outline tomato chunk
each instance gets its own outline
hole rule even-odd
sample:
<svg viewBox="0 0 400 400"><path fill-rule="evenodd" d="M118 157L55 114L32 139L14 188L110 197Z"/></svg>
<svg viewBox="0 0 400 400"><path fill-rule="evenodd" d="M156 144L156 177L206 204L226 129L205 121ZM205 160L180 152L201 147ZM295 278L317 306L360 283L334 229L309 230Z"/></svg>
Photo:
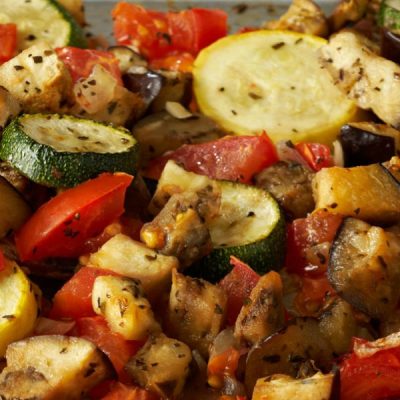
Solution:
<svg viewBox="0 0 400 400"><path fill-rule="evenodd" d="M256 285L260 277L260 276L245 263L233 256L230 257L230 262L233 268L221 281L219 284L225 291L228 297L227 302L227 325L234 325L237 318L246 298L248 298L252 290Z"/></svg>
<svg viewBox="0 0 400 400"><path fill-rule="evenodd" d="M1 64L11 59L15 55L17 47L17 28L16 24L12 23L5 24L0 24L0 64Z"/></svg>
<svg viewBox="0 0 400 400"><path fill-rule="evenodd" d="M341 394L340 398L344 400L378 400L395 399L400 398L400 346L392 348L383 349L368 357L360 357L353 353L346 356L340 365ZM359 341L362 339L355 339Z"/></svg>
<svg viewBox="0 0 400 400"><path fill-rule="evenodd" d="M329 147L323 144L317 143L298 143L295 147L308 164L314 171L318 171L324 168L330 167L334 165L332 155Z"/></svg>
<svg viewBox="0 0 400 400"><path fill-rule="evenodd" d="M103 50L85 49L72 47L56 48L57 55L66 65L74 82L78 81L79 79L88 77L96 64L100 64L103 67L117 80L120 85L123 85L118 60L112 53Z"/></svg>
<svg viewBox="0 0 400 400"><path fill-rule="evenodd" d="M321 210L310 215L306 218L297 219L287 226L287 251L285 263L288 272L295 273L306 276L309 271L313 271L315 266L310 264L306 256L306 250L312 246L326 242L332 242L337 231L344 217Z"/></svg>
<svg viewBox="0 0 400 400"><path fill-rule="evenodd" d="M77 332L78 336L88 339L94 343L108 356L114 367L121 381L125 383L130 381L129 377L124 369L125 366L128 361L140 348L145 343L137 341L127 341L119 334L111 331L104 318L100 316L90 317L77 319L76 324Z"/></svg>
<svg viewBox="0 0 400 400"><path fill-rule="evenodd" d="M40 207L16 234L16 245L21 261L39 260L48 257L76 257L82 254L85 243L88 239L101 233L105 227L121 215L124 210L124 201L126 189L132 181L133 177L123 173L105 173L94 179L85 182L56 196Z"/></svg>
<svg viewBox="0 0 400 400"><path fill-rule="evenodd" d="M229 136L202 144L183 145L178 149L164 156L154 159L151 163L145 174L154 178L157 174L161 172L167 161L171 159L183 165L185 169L200 174L205 175L211 178L237 181L245 183L249 183L254 175L266 167L275 163L278 159L275 147L274 145L266 134L258 136Z"/></svg>
<svg viewBox="0 0 400 400"><path fill-rule="evenodd" d="M164 13L146 9L140 5L121 2L111 11L114 21L114 35L118 44L135 46L138 50L150 60L161 58L178 53L187 52L195 56L203 48L227 34L227 14L221 10L203 9L195 8L179 12L172 12Z"/></svg>
<svg viewBox="0 0 400 400"><path fill-rule="evenodd" d="M78 318L91 316L95 316L92 305L92 292L95 279L99 276L112 275L116 275L114 272L102 269L87 267L82 267L54 296L52 309L51 309L49 314L50 318L58 319L69 318L75 319Z"/></svg>

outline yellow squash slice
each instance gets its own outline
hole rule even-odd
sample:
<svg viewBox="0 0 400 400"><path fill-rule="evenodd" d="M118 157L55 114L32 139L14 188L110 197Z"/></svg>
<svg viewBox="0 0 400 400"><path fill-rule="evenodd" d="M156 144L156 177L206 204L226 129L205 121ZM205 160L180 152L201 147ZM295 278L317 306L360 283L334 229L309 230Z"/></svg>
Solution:
<svg viewBox="0 0 400 400"><path fill-rule="evenodd" d="M35 298L35 291L33 286L25 274L16 263L7 260L5 267L0 273L0 295L1 299L0 304L0 356L4 356L7 347L10 343L25 337L31 333L34 327L38 312L37 302Z"/></svg>
<svg viewBox="0 0 400 400"><path fill-rule="evenodd" d="M194 88L197 101L202 112L217 122L227 131L239 135L259 134L265 130L273 140L290 139L295 142L304 141L332 142L343 124L355 118L357 113L357 106L337 89L326 70L322 69L318 59L318 49L327 42L323 39L315 36L286 31L271 31L261 30L259 31L229 36L218 41L201 52L195 61L194 68Z"/></svg>

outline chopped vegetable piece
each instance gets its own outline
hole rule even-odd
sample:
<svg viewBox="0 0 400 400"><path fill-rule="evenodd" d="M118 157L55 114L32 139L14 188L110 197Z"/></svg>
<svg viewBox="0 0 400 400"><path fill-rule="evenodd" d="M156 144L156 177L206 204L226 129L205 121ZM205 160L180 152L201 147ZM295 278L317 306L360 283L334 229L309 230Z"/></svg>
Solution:
<svg viewBox="0 0 400 400"><path fill-rule="evenodd" d="M10 59L15 55L17 43L17 28L16 24L12 23L6 24L0 24L0 64L4 63Z"/></svg>
<svg viewBox="0 0 400 400"><path fill-rule="evenodd" d="M234 325L241 308L260 278L260 276L246 264L234 256L230 256L230 263L233 268L220 282L219 285L224 289L227 294L227 325Z"/></svg>
<svg viewBox="0 0 400 400"><path fill-rule="evenodd" d="M374 400L394 399L400 397L400 346L386 348L382 346L378 351L370 356L360 357L354 352L344 358L340 365L341 391L341 399L350 400L357 400L361 399ZM354 344L366 342L360 339L356 339Z"/></svg>
<svg viewBox="0 0 400 400"><path fill-rule="evenodd" d="M99 64L104 68L122 85L122 79L118 60L112 52L100 50L88 49L82 49L74 47L64 47L56 49L56 52L58 56L66 65L71 75L74 82L75 82L82 78L87 78L91 73L95 65ZM101 85L101 81L97 84Z"/></svg>
<svg viewBox="0 0 400 400"><path fill-rule="evenodd" d="M315 171L319 171L323 168L325 168L333 166L333 159L329 147L325 145L317 143L306 143L302 142L297 144L296 148L303 157L307 162L310 167Z"/></svg>
<svg viewBox="0 0 400 400"><path fill-rule="evenodd" d="M164 163L171 159L182 165L186 170L207 176L216 179L223 179L242 182L249 183L252 177L266 167L273 164L278 161L275 147L267 135L265 134L259 136L225 137L220 139L202 144L184 145L173 152L163 157ZM152 162L158 163L158 160Z"/></svg>
<svg viewBox="0 0 400 400"><path fill-rule="evenodd" d="M227 32L227 14L221 10L203 9L195 8L179 12L172 12L164 13L145 9L140 5L121 2L116 5L112 13L114 20L114 35L118 43L122 45L132 45L136 47L151 60L159 58L179 52L188 52L195 56L202 49L221 37L225 36Z"/></svg>
<svg viewBox="0 0 400 400"><path fill-rule="evenodd" d="M130 382L125 370L125 366L130 358L135 355L143 344L143 342L135 341L127 341L120 335L111 331L103 317L97 316L95 317L79 318L76 322L78 336L82 337L94 343L108 356L114 367L119 377L122 382Z"/></svg>
<svg viewBox="0 0 400 400"><path fill-rule="evenodd" d="M98 276L111 275L115 275L114 272L103 269L88 267L82 267L54 296L52 309L50 311L50 317L56 319L70 318L74 319L78 318L94 316L96 315L92 306L92 293L94 282Z"/></svg>
<svg viewBox="0 0 400 400"><path fill-rule="evenodd" d="M328 73L320 67L317 52L326 42L319 37L286 31L275 31L261 30L259 31L229 36L220 40L203 50L195 60L193 72L195 96L200 109L204 114L218 122L226 131L239 135L259 134L265 130L273 141L286 140L329 143L333 141L342 125L355 117L357 109L354 103L347 99L333 83Z"/></svg>
<svg viewBox="0 0 400 400"><path fill-rule="evenodd" d="M38 260L48 257L76 257L81 255L86 240L99 234L108 225L123 213L125 192L127 188L132 181L133 177L122 173L103 174L96 178L61 193L39 208L18 232L16 236L16 244L21 260Z"/></svg>

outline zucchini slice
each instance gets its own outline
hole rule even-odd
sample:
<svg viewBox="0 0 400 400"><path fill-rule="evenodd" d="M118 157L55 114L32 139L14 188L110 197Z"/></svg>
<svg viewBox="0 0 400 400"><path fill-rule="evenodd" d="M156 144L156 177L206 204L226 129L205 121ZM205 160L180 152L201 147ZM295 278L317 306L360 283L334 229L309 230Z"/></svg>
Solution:
<svg viewBox="0 0 400 400"><path fill-rule="evenodd" d="M214 180L185 170L172 161L169 161L164 169L151 205L154 210L154 205L161 206L169 199L165 192L170 189L180 191L197 191L207 186L214 187L220 192L221 200L220 210L216 218L210 221L209 226L211 240L214 248L211 253L189 269L191 275L199 276L212 282L218 281L231 270L229 259L232 254L248 264L260 274L264 274L271 269L279 269L283 262L285 243L285 224L284 217L277 203L268 192L263 189L234 182Z"/></svg>
<svg viewBox="0 0 400 400"><path fill-rule="evenodd" d="M75 20L63 7L53 0L18 0L8 1L2 1L0 12L0 24L7 23L16 23L18 32L18 50L21 51L39 42L44 41L54 48L67 46L86 47L87 43L83 32L81 28Z"/></svg>
<svg viewBox="0 0 400 400"><path fill-rule="evenodd" d="M201 52L195 61L193 70L195 95L200 109L203 113L217 122L226 130L241 135L261 134L265 130L273 140L314 141L329 143L333 141L342 125L355 117L357 109L354 103L346 98L334 84L326 70L321 69L318 59L318 50L327 42L323 39L315 36L285 31L274 31L260 30L255 32L231 35L216 42Z"/></svg>
<svg viewBox="0 0 400 400"><path fill-rule="evenodd" d="M12 121L4 131L0 146L0 158L7 161L23 174L33 181L46 186L59 187L72 187L103 172L125 172L133 175L136 170L138 150L136 141L127 130L106 125L96 122L67 116L35 114L36 115L25 114Z"/></svg>
<svg viewBox="0 0 400 400"><path fill-rule="evenodd" d="M30 207L20 193L4 178L0 175L0 239L7 235L10 230L14 230L20 227L30 215L31 211Z"/></svg>

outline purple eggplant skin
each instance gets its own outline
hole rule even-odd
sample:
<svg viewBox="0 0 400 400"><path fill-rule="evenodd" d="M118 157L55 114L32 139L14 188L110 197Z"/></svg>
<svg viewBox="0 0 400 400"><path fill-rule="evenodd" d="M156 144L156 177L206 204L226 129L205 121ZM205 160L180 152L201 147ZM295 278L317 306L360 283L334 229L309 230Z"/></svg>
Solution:
<svg viewBox="0 0 400 400"><path fill-rule="evenodd" d="M394 137L384 135L378 133L380 129L392 129L384 125L368 123L355 123L353 124L347 124L342 127L340 133L339 138L343 151L345 167L349 167L367 165L375 163L380 163L389 160L392 156L396 155L396 145Z"/></svg>
<svg viewBox="0 0 400 400"><path fill-rule="evenodd" d="M397 34L385 28L383 28L381 32L381 56L394 62L400 65L400 35Z"/></svg>
<svg viewBox="0 0 400 400"><path fill-rule="evenodd" d="M138 94L144 101L147 106L160 94L163 84L164 78L159 74L153 71L147 71L143 73L127 73L123 75L123 79L124 85L127 89L134 93Z"/></svg>

